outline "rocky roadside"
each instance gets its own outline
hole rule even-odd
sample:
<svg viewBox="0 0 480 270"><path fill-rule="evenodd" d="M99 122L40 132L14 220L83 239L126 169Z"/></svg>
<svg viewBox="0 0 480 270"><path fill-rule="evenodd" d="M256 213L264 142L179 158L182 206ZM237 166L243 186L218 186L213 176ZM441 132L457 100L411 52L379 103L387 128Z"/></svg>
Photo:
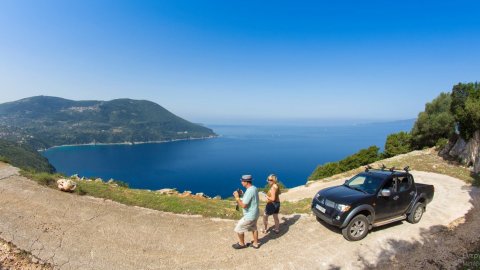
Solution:
<svg viewBox="0 0 480 270"><path fill-rule="evenodd" d="M0 239L0 270L14 270L18 269L27 270L45 270L54 269L51 265L40 260L34 256L24 251L19 249L12 244Z"/></svg>

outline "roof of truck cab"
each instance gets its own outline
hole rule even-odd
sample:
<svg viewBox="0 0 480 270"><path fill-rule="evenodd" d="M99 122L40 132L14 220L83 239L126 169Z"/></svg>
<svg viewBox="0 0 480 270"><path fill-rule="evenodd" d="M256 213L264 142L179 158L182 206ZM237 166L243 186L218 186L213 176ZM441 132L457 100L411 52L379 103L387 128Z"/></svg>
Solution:
<svg viewBox="0 0 480 270"><path fill-rule="evenodd" d="M391 176L404 176L408 174L407 172L403 171L393 171L393 172L389 170L378 170L370 169L370 170L363 172L363 174L381 176L379 177L385 178Z"/></svg>

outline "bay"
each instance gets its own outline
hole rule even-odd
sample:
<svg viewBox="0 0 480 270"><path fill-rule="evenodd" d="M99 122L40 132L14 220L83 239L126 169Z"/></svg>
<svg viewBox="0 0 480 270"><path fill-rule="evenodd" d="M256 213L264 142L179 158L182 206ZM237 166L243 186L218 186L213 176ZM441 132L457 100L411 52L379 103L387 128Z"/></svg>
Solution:
<svg viewBox="0 0 480 270"><path fill-rule="evenodd" d="M59 172L68 175L76 174L87 177L98 177L107 180L111 178L127 182L131 188L157 190L163 188L175 188L180 191L189 190L194 193L202 192L210 196L230 197L235 189L241 187L239 180L242 174L253 174L255 186L262 187L266 184L266 177L274 172L287 187L303 185L317 165L342 159L374 144L383 149L386 138L389 134L401 131L408 131L413 127L414 119L395 122L323 127L301 126L245 126L209 125L220 137L211 139L130 145L95 145L54 147L41 153L56 167Z"/></svg>

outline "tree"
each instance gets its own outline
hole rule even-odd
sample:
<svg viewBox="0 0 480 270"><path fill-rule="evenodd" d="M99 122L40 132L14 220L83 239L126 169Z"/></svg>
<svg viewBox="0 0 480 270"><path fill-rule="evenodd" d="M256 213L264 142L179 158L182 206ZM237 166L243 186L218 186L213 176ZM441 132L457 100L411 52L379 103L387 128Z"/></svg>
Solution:
<svg viewBox="0 0 480 270"><path fill-rule="evenodd" d="M405 132L398 132L400 133L396 133L388 135L385 145L385 149L384 154L385 157L391 157L397 155L406 153L411 151L412 149L411 143L412 137L409 133Z"/></svg>
<svg viewBox="0 0 480 270"><path fill-rule="evenodd" d="M451 105L450 110L453 115L458 127L459 132L461 137L467 140L471 138L471 137L475 131L480 130L480 86L477 82L475 83L470 83L464 84L460 83L454 86L452 90L452 101Z"/></svg>
<svg viewBox="0 0 480 270"><path fill-rule="evenodd" d="M453 115L450 110L452 102L452 96L446 93L442 93L431 102L426 104L425 111L420 113L411 131L412 139L412 146L417 149L421 149L425 147L433 147L440 138L450 138L455 132L455 120Z"/></svg>

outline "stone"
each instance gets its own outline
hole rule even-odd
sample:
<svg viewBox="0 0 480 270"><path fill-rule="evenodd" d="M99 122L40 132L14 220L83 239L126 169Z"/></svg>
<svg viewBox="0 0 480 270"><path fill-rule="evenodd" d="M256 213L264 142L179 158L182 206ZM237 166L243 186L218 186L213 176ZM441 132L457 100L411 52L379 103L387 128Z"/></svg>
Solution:
<svg viewBox="0 0 480 270"><path fill-rule="evenodd" d="M212 198L216 200L221 200L221 196L218 195L214 197Z"/></svg>
<svg viewBox="0 0 480 270"><path fill-rule="evenodd" d="M195 196L197 197L204 198L208 198L206 199L210 198L202 192L198 192L200 193L196 193Z"/></svg>
<svg viewBox="0 0 480 270"><path fill-rule="evenodd" d="M74 181L67 179L59 179L57 182L58 189L62 191L68 192L72 192L76 189L77 185Z"/></svg>
<svg viewBox="0 0 480 270"><path fill-rule="evenodd" d="M459 138L449 152L449 155L453 157L460 157L465 150L467 142L464 139L460 138Z"/></svg>
<svg viewBox="0 0 480 270"><path fill-rule="evenodd" d="M177 194L178 194L178 191L175 189L165 188L163 189L157 190L156 192L160 194L170 195Z"/></svg>
<svg viewBox="0 0 480 270"><path fill-rule="evenodd" d="M103 180L100 178L98 178L94 180L96 181L94 182L99 183L103 183Z"/></svg>
<svg viewBox="0 0 480 270"><path fill-rule="evenodd" d="M464 164L469 167L473 167L473 173L480 173L480 131L476 131L473 135L468 141L468 142L461 138L458 139L455 144L449 152L450 156L458 159Z"/></svg>

